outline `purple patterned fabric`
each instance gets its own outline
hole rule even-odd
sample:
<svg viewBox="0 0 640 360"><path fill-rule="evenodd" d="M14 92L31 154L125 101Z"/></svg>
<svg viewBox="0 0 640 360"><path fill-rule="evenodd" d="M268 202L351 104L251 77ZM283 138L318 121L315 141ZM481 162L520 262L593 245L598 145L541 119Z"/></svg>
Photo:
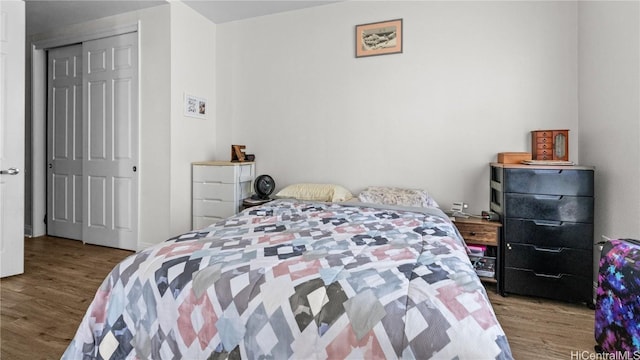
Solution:
<svg viewBox="0 0 640 360"><path fill-rule="evenodd" d="M596 341L607 353L626 354L633 358L634 354L640 354L640 246L636 241L622 240L612 240L604 245L599 264L598 285L596 293L595 332Z"/></svg>
<svg viewBox="0 0 640 360"><path fill-rule="evenodd" d="M260 358L295 359L384 358L511 359L512 355L505 335L495 316L486 294L467 256L462 240L448 218L426 213L379 208L281 200L252 208L202 230L185 234L131 256L115 267L99 289L63 359L185 359Z"/></svg>

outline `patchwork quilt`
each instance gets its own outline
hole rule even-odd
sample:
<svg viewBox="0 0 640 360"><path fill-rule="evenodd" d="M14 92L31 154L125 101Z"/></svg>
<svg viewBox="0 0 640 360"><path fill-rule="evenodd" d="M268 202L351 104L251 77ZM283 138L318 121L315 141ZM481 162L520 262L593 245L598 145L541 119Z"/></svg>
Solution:
<svg viewBox="0 0 640 360"><path fill-rule="evenodd" d="M74 338L63 355L63 359L333 359L429 359L512 359L509 344L467 255L463 241L447 217L435 208L422 212L365 206L279 200L255 207L201 230L179 236L128 257L113 269L96 293Z"/></svg>

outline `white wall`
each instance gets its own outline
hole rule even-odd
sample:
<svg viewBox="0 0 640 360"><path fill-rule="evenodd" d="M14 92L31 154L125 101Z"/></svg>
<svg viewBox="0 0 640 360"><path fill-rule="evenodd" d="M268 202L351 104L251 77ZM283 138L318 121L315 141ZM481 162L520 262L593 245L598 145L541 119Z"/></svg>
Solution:
<svg viewBox="0 0 640 360"><path fill-rule="evenodd" d="M595 231L596 241L603 235L615 238L632 237L640 240L640 1L621 2L587 1L579 4L579 75L580 157L584 162L596 166L595 179L596 204Z"/></svg>
<svg viewBox="0 0 640 360"><path fill-rule="evenodd" d="M171 84L169 75L171 54L170 33L169 18L170 6L160 6L143 11L144 15L140 19L141 24L140 37L140 141L139 222L139 249L163 241L170 233L170 200L168 196L158 196L158 194L169 194L172 190L170 182L170 148L171 130L170 124Z"/></svg>
<svg viewBox="0 0 640 360"><path fill-rule="evenodd" d="M457 199L468 202L473 213L489 207L489 164L502 151L530 151L529 131L537 129L570 128L570 154L572 160L578 161L577 66L577 5L573 2L425 2L407 1L381 2L354 1L217 25L217 158L227 160L231 144L246 144L248 153L256 153L257 172L273 175L279 188L295 182L336 182L356 192L369 185L392 185L427 188L444 209ZM402 17L404 24L404 53L366 58L354 58L354 25Z"/></svg>
<svg viewBox="0 0 640 360"><path fill-rule="evenodd" d="M216 91L215 62L216 25L181 2L171 2L171 172L171 198L170 231L173 236L190 230L192 225L191 208L191 162L213 159L215 154L215 127L216 123L215 102ZM206 119L202 119L184 116L183 101L185 93L207 99Z"/></svg>

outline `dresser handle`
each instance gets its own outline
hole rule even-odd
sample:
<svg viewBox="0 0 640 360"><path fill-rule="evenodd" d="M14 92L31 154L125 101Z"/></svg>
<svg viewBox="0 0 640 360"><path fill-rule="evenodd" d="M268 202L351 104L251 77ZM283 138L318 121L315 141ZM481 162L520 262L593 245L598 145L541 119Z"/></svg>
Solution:
<svg viewBox="0 0 640 360"><path fill-rule="evenodd" d="M548 248L543 248L535 246L534 245L534 249L537 251L553 253L558 253L562 252L564 248L554 248L556 249Z"/></svg>
<svg viewBox="0 0 640 360"><path fill-rule="evenodd" d="M532 220L535 225L540 226L560 226L564 223L561 221L555 221L537 220Z"/></svg>
<svg viewBox="0 0 640 360"><path fill-rule="evenodd" d="M562 199L564 197L561 195L536 195L532 196L536 199L543 200L554 200L558 201Z"/></svg>
<svg viewBox="0 0 640 360"><path fill-rule="evenodd" d="M475 236L478 234L476 232L472 231L469 233L471 236Z"/></svg>
<svg viewBox="0 0 640 360"><path fill-rule="evenodd" d="M562 278L563 274L554 275L544 274L539 274L534 272L534 274L536 277L540 277L549 278L558 279Z"/></svg>

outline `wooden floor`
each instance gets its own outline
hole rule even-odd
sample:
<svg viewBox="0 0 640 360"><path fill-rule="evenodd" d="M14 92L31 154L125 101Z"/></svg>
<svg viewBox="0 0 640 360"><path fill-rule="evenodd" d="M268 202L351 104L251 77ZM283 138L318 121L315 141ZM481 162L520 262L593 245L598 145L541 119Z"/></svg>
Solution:
<svg viewBox="0 0 640 360"><path fill-rule="evenodd" d="M120 261L133 252L90 245L85 245L78 241L47 237L25 238L25 273L0 280L0 359L59 359L68 345L97 289L110 270Z"/></svg>
<svg viewBox="0 0 640 360"><path fill-rule="evenodd" d="M507 336L515 359L592 359L587 354L595 356L594 349L594 310L589 309L586 305L572 304L536 298L512 295L505 297L496 294L495 287L488 290L489 297L497 317Z"/></svg>
<svg viewBox="0 0 640 360"><path fill-rule="evenodd" d="M132 252L83 244L81 242L48 237L25 239L25 274L0 280L0 359L59 359L73 336L97 288L112 267ZM515 296L502 297L496 294L495 289L487 288L495 311L508 339L515 359L563 359L590 358L571 354L585 351L593 354L593 311L582 305L575 305L545 300Z"/></svg>

